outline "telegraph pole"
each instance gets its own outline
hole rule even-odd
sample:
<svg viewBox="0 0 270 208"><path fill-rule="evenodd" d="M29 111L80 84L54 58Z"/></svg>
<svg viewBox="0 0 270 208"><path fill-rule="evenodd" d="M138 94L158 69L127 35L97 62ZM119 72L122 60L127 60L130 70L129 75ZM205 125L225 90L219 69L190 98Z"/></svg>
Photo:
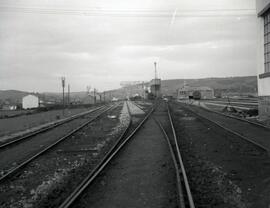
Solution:
<svg viewBox="0 0 270 208"><path fill-rule="evenodd" d="M64 115L65 101L65 91L64 93L65 85L65 77L61 77L62 88L63 92L62 90L63 96L62 100L63 98L62 102L63 100L63 113Z"/></svg>
<svg viewBox="0 0 270 208"><path fill-rule="evenodd" d="M142 83L143 97L144 102L145 100L145 93L144 80Z"/></svg>
<svg viewBox="0 0 270 208"><path fill-rule="evenodd" d="M155 72L155 81L157 78L157 62L154 62Z"/></svg>
<svg viewBox="0 0 270 208"><path fill-rule="evenodd" d="M157 93L156 90L157 92L156 86L157 82L156 84L157 78L157 62L154 62L155 74L155 79L154 83L155 91L155 97L157 97Z"/></svg>
<svg viewBox="0 0 270 208"><path fill-rule="evenodd" d="M94 87L94 104L96 104L96 89Z"/></svg>
<svg viewBox="0 0 270 208"><path fill-rule="evenodd" d="M68 84L68 107L70 104L70 84Z"/></svg>
<svg viewBox="0 0 270 208"><path fill-rule="evenodd" d="M87 96L89 96L90 102L89 100L90 103L88 104L92 104L91 101L91 92L90 94L91 86L89 85L85 88L87 88Z"/></svg>

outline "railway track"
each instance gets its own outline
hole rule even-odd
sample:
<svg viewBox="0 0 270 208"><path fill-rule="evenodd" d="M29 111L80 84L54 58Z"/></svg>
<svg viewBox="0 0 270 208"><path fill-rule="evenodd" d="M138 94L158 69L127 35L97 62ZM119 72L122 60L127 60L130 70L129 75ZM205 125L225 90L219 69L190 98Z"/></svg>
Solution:
<svg viewBox="0 0 270 208"><path fill-rule="evenodd" d="M177 181L175 181L178 191L178 202L177 207L182 208L195 208L191 192L189 186L187 177L179 148L178 142L171 115L169 107L167 105L167 118L169 121L169 125L170 137L167 133L165 129L159 120L156 115L154 118L162 133L168 145L170 152L174 165ZM125 138L124 139L122 134L118 141L118 142L110 151L104 159L100 163L85 179L73 192L58 208L68 208L72 207L79 201L83 194L89 187L97 178L98 176L119 152L129 141L133 137L138 133L147 120L151 119L152 115L155 114L155 108L153 108L145 117L130 135Z"/></svg>
<svg viewBox="0 0 270 208"><path fill-rule="evenodd" d="M33 137L42 133L50 130L60 126L64 124L72 121L81 117L83 117L96 112L96 111L101 110L106 108L106 106L101 106L85 113L81 113L77 115L71 116L70 118L64 119L60 121L48 126L49 127L42 128L38 130L31 132L31 133L20 136L18 136L12 139L10 139L6 142L1 142L0 145L0 150L8 147L12 145L16 144L25 140L33 138Z"/></svg>
<svg viewBox="0 0 270 208"><path fill-rule="evenodd" d="M139 130L146 121L154 111L153 107L144 118L130 134L126 137L125 137L130 129L131 125L131 120L128 126L118 139L114 146L112 147L103 159L96 167L77 187L66 199L59 207L60 208L68 208L72 206L76 200L78 200L83 193L98 176L110 162L129 141ZM129 115L131 116L130 109L128 106Z"/></svg>
<svg viewBox="0 0 270 208"><path fill-rule="evenodd" d="M235 105L243 106L252 107L258 107L258 102L251 102L235 101L229 101L231 102L226 101L210 100L205 100L205 102L214 103L218 103L228 105L228 104Z"/></svg>
<svg viewBox="0 0 270 208"><path fill-rule="evenodd" d="M246 111L254 109L254 110L257 109L258 109L258 104L257 106L255 105L246 104L240 103L230 103L230 105L227 103L217 102L213 102L209 101L211 102L204 101L206 102L202 102L206 105L210 105L224 108L225 107L230 106L236 109L238 109Z"/></svg>
<svg viewBox="0 0 270 208"><path fill-rule="evenodd" d="M232 134L237 136L237 137L242 139L247 142L266 152L269 152L270 148L270 143L268 143L266 137L267 139L269 135L270 137L270 131L268 131L268 129L263 126L255 124L252 122L242 122L243 126L241 126L241 130L247 131L251 131L250 130L252 124L253 128L258 128L259 126L259 130L262 130L261 126L262 127L263 127L265 131L263 133L261 137L258 137L258 129L254 130L253 129L251 130L254 136L254 137L250 138L250 136L243 135L243 131L239 131L239 129L233 129L231 125L236 125L235 120L235 118L224 114L209 110L204 111L206 112L215 113L211 115L207 114L203 115L203 111L198 112L194 109L193 109L189 106L181 106L183 107L194 114L198 117L202 119L212 123L226 131ZM212 115L217 115L220 117L215 117ZM256 141L260 138L260 142ZM262 141L266 141L264 145ZM269 146L268 148L266 144L266 142ZM248 126L244 125L246 124L250 125Z"/></svg>
<svg viewBox="0 0 270 208"><path fill-rule="evenodd" d="M73 135L74 134L82 129L89 124L96 120L105 113L110 110L117 107L119 104L115 105L111 105L107 107L103 107L99 108L94 111L95 112L94 116L90 119L86 119L86 121L79 126L77 127L73 130L69 132L44 148L43 148L34 154L29 157L28 157L21 162L4 173L0 178L0 183L2 183L6 180L11 177L27 165L42 155L50 150L57 145ZM35 137L36 136L45 132L46 131L41 131L37 133L35 133ZM5 146L6 149L9 146ZM55 126L54 126L53 129L57 127ZM21 139L24 140L25 140L25 138ZM31 136L28 137L31 138Z"/></svg>
<svg viewBox="0 0 270 208"><path fill-rule="evenodd" d="M190 188L184 164L182 158L179 146L177 137L172 118L170 110L168 105L166 105L167 107L167 114L169 119L170 127L172 133L171 137L168 135L164 127L158 119L155 119L159 126L164 136L167 141L175 168L177 181L178 197L178 207L181 208L195 208L195 206Z"/></svg>
<svg viewBox="0 0 270 208"><path fill-rule="evenodd" d="M78 151L76 145L82 148L80 141L79 134L77 139L77 133L73 140L76 144L70 147L71 143L64 145L68 142L62 142L63 140L58 143L54 144L54 146L59 145L54 150L50 150L54 147L46 148L46 151L37 155L9 172L0 179L0 193L2 190L2 196L5 189L11 189L8 187L16 187L16 184L22 184L30 182L24 182L24 175L29 173L34 174L40 171L45 171L38 164L42 164L42 166L50 166L46 160L53 161L48 158L61 162L67 159L69 161L69 157L74 157L71 155L75 154L78 155L90 153L90 157L87 161L86 168L78 167L79 171L76 175L74 179L72 180L72 174L70 175L70 179L65 179L68 186L70 180L74 181L71 183L75 183L75 181L82 181L82 175L86 172L90 170L93 174L100 168L102 168L104 164L109 158L113 157L114 151L116 149L120 149L128 140L124 139L127 133L132 134L133 128L134 130L134 125L131 126L131 119L130 119L127 127L122 131L120 136L110 141L106 146L103 152L101 149L100 154L96 155L92 153L92 149L88 150L84 148ZM51 195L49 194L50 199L40 202L45 204L50 203L50 207L55 207L59 205L58 201L59 201L61 197L65 196L65 192L63 194L55 196L55 194ZM107 116L103 118L103 122L98 120L93 128L97 128L104 125L104 118L106 121L112 115L117 115L112 112L108 113L108 117ZM98 135L97 138L91 138L92 142L91 143L95 142L95 140L103 144L103 140L108 142L107 138L101 139ZM140 128L141 122L138 126L138 117L135 121L136 128ZM74 187L70 187L70 190L65 188L64 191L68 192L72 191ZM130 114L131 116L129 105L127 103L128 114L130 118ZM41 207L44 205L38 204L33 207ZM68 141L72 139L72 133L66 137L71 137ZM42 157L38 157L45 152L48 152ZM55 157L58 155L62 156L59 158ZM143 115L140 114L139 116L141 119ZM88 142L85 146L89 147ZM3 202L2 203L0 199L0 207ZM82 132L82 136L86 133ZM59 171L59 167L55 170ZM74 158L75 162L78 160ZM21 194L16 193L17 196ZM151 112L154 109L150 109ZM33 177L37 179L37 176ZM54 200L57 202L52 202ZM12 181L15 180L15 183ZM121 116L120 114L119 120ZM87 131L91 131L91 129ZM98 129L96 130L98 133ZM82 131L78 131L78 133Z"/></svg>
<svg viewBox="0 0 270 208"><path fill-rule="evenodd" d="M145 123L152 116L156 109L153 107L149 110L140 122L135 118L136 123L135 127L132 123L131 114L129 105L134 104L132 105L137 106L133 103L126 103L127 108L130 119L128 124L115 141L109 148L106 154L93 158L97 163L93 161L94 166L90 169L86 177L80 179L81 176L77 176L76 180L80 181L75 188L73 186L62 202L59 206L59 202L54 202L48 207L60 207L58 208L72 207L76 201L78 201L87 188L96 180L101 173L108 165L130 141L135 135L137 135L141 128ZM175 183L178 188L178 196L177 194L178 202L178 207L182 208L185 207L195 208L194 204L189 186L187 177L179 148L178 142L171 115L169 107L167 106L165 120L169 121L169 128L165 129L162 123L156 118L156 129L160 128L161 133L164 137L168 145L168 149L171 155L171 158L174 164L175 170L176 179ZM8 179L10 178L18 172L25 166L47 151L48 151L65 139L81 129L88 124L85 124L68 135L42 151L33 157L21 164L17 167L5 175L0 179L0 182L4 183ZM65 148L61 147L59 152L61 155ZM57 198L65 196L65 194L61 194L64 196L57 196ZM93 118L90 122L97 118ZM158 105L155 106L157 109ZM147 128L145 126L143 129ZM159 112L156 113L159 115ZM142 115L139 116L142 118ZM59 199L55 200L59 201Z"/></svg>
<svg viewBox="0 0 270 208"><path fill-rule="evenodd" d="M173 107L173 118L177 124L176 129L177 133L181 136L180 144L183 148L183 158L187 169L194 198L196 203L196 207L233 207L236 203L243 207L263 207L269 204L269 198L265 193L269 192L269 188L264 186L266 180L269 174L269 166L267 165L269 160L269 150L266 144L269 136L269 131L263 128L220 115L212 114L197 107L182 105L171 103L171 107ZM265 144L261 143L262 139L266 141ZM228 197L232 199L227 202Z"/></svg>
<svg viewBox="0 0 270 208"><path fill-rule="evenodd" d="M269 129L270 131L270 127L264 125L256 122L250 121L249 120L238 117L231 115L220 112L213 110L212 110L208 108L204 108L205 110L210 112L213 113L221 115L226 117L231 118L245 122L255 125L259 127L266 128L264 129Z"/></svg>

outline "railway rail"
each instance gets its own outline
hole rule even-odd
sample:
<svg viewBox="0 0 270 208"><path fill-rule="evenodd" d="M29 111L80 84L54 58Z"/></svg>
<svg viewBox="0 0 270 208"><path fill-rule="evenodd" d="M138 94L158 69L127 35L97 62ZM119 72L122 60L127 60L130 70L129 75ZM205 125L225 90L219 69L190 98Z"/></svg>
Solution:
<svg viewBox="0 0 270 208"><path fill-rule="evenodd" d="M258 107L258 102L250 102L236 101L232 101L228 102L228 101L212 100L205 100L205 102L218 103L225 104L229 105L227 104L233 104L245 106L251 106Z"/></svg>
<svg viewBox="0 0 270 208"><path fill-rule="evenodd" d="M73 204L81 195L88 187L97 177L101 172L117 154L126 144L137 132L142 126L154 111L153 107L144 118L132 132L126 137L125 137L129 130L130 130L131 124L131 119L128 126L118 139L116 143L115 144L101 161L96 167L79 185L66 199L59 207L60 208L68 208L72 206ZM130 117L131 115L130 110L128 106L129 112Z"/></svg>
<svg viewBox="0 0 270 208"><path fill-rule="evenodd" d="M220 120L219 122L213 119L213 118L211 119L209 115L207 116L201 114L203 113L199 113L189 107L185 106L184 108L196 115L198 117L212 123L230 133L235 135L240 138L254 145L260 149L266 152L269 152L270 150L269 148L262 144L256 141L257 137L256 138L250 138L244 135L229 127L226 127ZM228 115L209 110L206 110L206 112L214 113L216 115L223 116L223 118L227 118L234 119L236 118L229 116ZM263 126L259 125L255 124L255 126L253 122L245 122L257 127L261 127L266 128ZM265 136L262 136L262 140L266 138ZM270 132L265 132L266 135L268 133L270 136ZM232 121L227 121L227 126L229 122L231 122ZM239 118L238 120L240 120ZM268 130L267 128L266 130ZM242 119L241 120L242 122Z"/></svg>
<svg viewBox="0 0 270 208"><path fill-rule="evenodd" d="M28 158L27 158L22 162L14 167L8 171L3 175L0 178L0 183L2 183L7 179L11 177L28 164L45 153L74 134L79 131L87 125L91 123L97 119L102 115L108 111L118 106L120 104L115 104L117 105L112 105L108 107L102 108L98 108L97 111L94 112L97 113L92 119L88 120L82 124L78 127L73 130L62 137L57 139L57 140L43 149L32 155ZM43 133L43 131L42 131L37 134L39 134Z"/></svg>
<svg viewBox="0 0 270 208"><path fill-rule="evenodd" d="M59 126L72 121L79 118L95 112L99 110L104 109L107 107L105 106L101 106L85 113L81 113L77 115L71 116L70 118L64 119L60 121L48 126L49 127L42 128L38 130L31 132L31 133L20 136L18 136L12 139L10 139L6 142L1 142L0 145L0 150L8 147L15 144L31 138L37 135L55 128Z"/></svg>
<svg viewBox="0 0 270 208"><path fill-rule="evenodd" d="M136 103L126 102L129 118L129 123L114 142L107 149L104 155L103 154L96 158L92 158L97 161L93 167L89 169L87 175L83 180L79 176L78 182L68 191L68 195L63 195L61 200L52 204L53 207L58 206L61 208L73 207L75 201L79 200L81 196L86 190L97 178L100 174L108 165L140 130L143 125L152 117L156 122L156 129L160 128L160 130L168 145L168 149L175 168L176 184L178 195L177 194L178 202L178 207L183 208L195 208L187 177L180 150L169 106L166 103L166 114L162 121L166 120L170 127L167 131L157 117L161 114L157 111L157 116L153 115L160 104L157 104L150 109L145 115L139 123L137 118L135 120L137 125L132 125L132 116L129 105L132 104L136 107ZM80 130L85 126L95 120L104 113L113 108L113 105L100 113L95 117L68 134L27 160L16 167L0 178L0 183L4 182L22 169L28 164L64 140ZM59 201L63 202L59 206ZM165 103L161 104L165 106Z"/></svg>
<svg viewBox="0 0 270 208"><path fill-rule="evenodd" d="M245 110L259 109L258 108L258 106L251 105L247 105L238 103L239 104L234 103L230 103L230 106L236 109ZM218 102L213 102L209 101L211 102L207 101L209 102L202 102L206 105L211 105L220 107L224 107L228 106L228 103Z"/></svg>
<svg viewBox="0 0 270 208"><path fill-rule="evenodd" d="M267 126L257 122L255 122L242 118L227 114L213 110L212 110L208 108L203 108L207 111L217 114L230 118L231 118L245 122L258 126L263 128L268 129L270 130L270 127Z"/></svg>
<svg viewBox="0 0 270 208"><path fill-rule="evenodd" d="M15 187L19 184L27 184L28 178L26 179L24 175L29 173L34 175L40 171L46 171L46 173L41 175L49 178L49 174L54 173L55 169L57 171L65 166L57 166L52 168L52 170L45 170L44 168L40 169L40 164L45 167L48 165L52 166L51 162L47 163L46 161L50 160L51 157L53 160L60 161L68 156L67 162L72 161L69 158L74 158L73 161L77 160L74 155L76 154L78 159L82 159L80 155L83 154L90 156L85 160L87 164L84 165L84 170L83 167L79 167L79 172L81 171L84 173L80 173L73 179L74 175L71 172L69 178L65 179L65 183L68 187L71 179L75 185L80 182L87 172L95 168L99 167L100 161L104 161L111 153L106 154L109 149L113 149L118 148L118 146L122 145L122 140L121 138L125 138L126 134L132 132L134 128L138 124L138 118L142 118L144 114L139 114L134 121L135 125L131 125L131 120L130 118L129 123L124 132L123 130L123 124L117 134L118 136L121 132L121 136L117 139L116 137L112 137L110 132L114 131L110 126L116 126L114 118L111 118L111 121L108 121L107 117L109 118L119 112L120 108L117 109L108 113L107 112L108 116L101 118L105 121L112 123L109 127L104 126L102 120L98 121L91 127L79 132L66 142L61 143L61 144L38 159L33 157L33 160L27 163L30 165L24 164L3 177L2 178L0 189L2 191L7 189L8 190L10 186ZM48 205L47 203L51 204L50 207L55 207L59 206L59 202L63 201L66 195L72 191L74 187L74 185L68 189L64 189L64 193L59 196L54 200L55 195L51 192L48 192L49 202L45 198L38 201L39 205L33 205L39 207L44 203ZM82 147L82 145L86 145L83 147L89 147L89 143L82 143L80 139L83 139L84 135L93 142L89 142L94 145L96 140L98 145L104 141L108 141L108 138L113 138L106 145L100 152L98 149L99 154L97 156L93 151L95 146L91 146L89 150L84 151L82 148L79 153L77 147ZM93 130L97 133L100 128L105 130L108 137L104 137L104 139L99 137L91 136L89 134L85 134L85 132L92 132ZM43 177L34 177L38 179L37 184L43 184L44 180ZM27 187L28 190L36 190L37 185L33 186ZM122 110L118 120L122 119L123 112L127 112L120 106ZM17 200L10 203L14 204L16 202L20 203L20 198L19 195ZM131 115L129 106L130 105L126 104L129 116ZM6 204L5 201L0 200L0 207L2 203ZM136 111L133 104L131 109ZM74 143L72 142L76 142L74 146L69 146ZM59 184L59 190L63 187ZM34 168L38 166L40 170ZM28 191L24 193L27 195ZM59 158L58 156L64 156ZM12 189L10 193L13 193ZM88 140L83 140L86 142ZM128 141L123 140L124 142ZM27 167L23 167L27 165ZM3 196L3 192L1 195Z"/></svg>
<svg viewBox="0 0 270 208"><path fill-rule="evenodd" d="M262 143L260 139L268 140L270 134L267 130L250 124L207 112L200 108L189 106L180 105L175 103L170 103L173 113L173 118L177 124L176 131L181 137L180 144L183 149L182 155L190 178L190 182L196 204L199 207L233 207L236 203L244 207L263 207L269 202L266 189L264 185L265 181L269 174L269 168L267 165L269 158L268 146ZM238 135L260 142L261 147L240 137ZM236 132L236 134L223 128L223 127ZM227 202L228 197L232 199ZM201 114L203 117L196 115ZM215 123L209 120L213 120Z"/></svg>
<svg viewBox="0 0 270 208"><path fill-rule="evenodd" d="M165 138L168 145L175 169L177 181L176 183L178 191L178 208L195 208L187 177L182 159L179 147L176 134L173 123L169 107L167 104L167 116L169 120L171 133L174 136L171 138L169 137L165 129L161 123L158 119L154 117L156 122L163 134ZM118 153L134 135L138 133L138 132L147 120L150 119L158 106L155 106L155 108L152 108L131 134L125 138L124 137L128 128L126 130L120 137L117 143L113 146L104 159L99 164L72 193L58 208L70 208L79 200L81 196L86 190L95 180L97 177L105 168Z"/></svg>
<svg viewBox="0 0 270 208"><path fill-rule="evenodd" d="M169 137L164 127L158 119L155 119L161 130L164 136L167 141L175 168L177 181L178 197L178 207L181 208L195 208L194 200L193 199L189 184L188 179L185 168L182 158L174 125L169 107L167 103L167 114L169 119L170 127L172 131L172 138Z"/></svg>

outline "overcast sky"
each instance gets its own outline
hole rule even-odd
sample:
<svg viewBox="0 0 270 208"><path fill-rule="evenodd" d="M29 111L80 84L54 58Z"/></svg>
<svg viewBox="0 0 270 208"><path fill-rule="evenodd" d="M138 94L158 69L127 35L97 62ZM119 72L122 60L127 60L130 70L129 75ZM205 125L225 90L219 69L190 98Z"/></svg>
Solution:
<svg viewBox="0 0 270 208"><path fill-rule="evenodd" d="M163 79L243 76L256 74L255 64L256 60L256 27L255 0L113 0L0 0L0 89L12 89L32 91L60 91L60 77L64 75L74 91L84 91L88 84L100 90L100 91L119 87L120 81L151 80L154 75L154 61L158 62L158 75Z"/></svg>

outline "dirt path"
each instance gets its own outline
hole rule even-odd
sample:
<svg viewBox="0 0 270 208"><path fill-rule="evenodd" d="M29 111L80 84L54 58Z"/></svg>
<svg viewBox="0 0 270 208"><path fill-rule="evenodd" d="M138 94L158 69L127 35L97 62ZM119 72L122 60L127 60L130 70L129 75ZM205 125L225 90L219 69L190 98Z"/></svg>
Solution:
<svg viewBox="0 0 270 208"><path fill-rule="evenodd" d="M163 136L154 120L150 118L144 125L141 130L127 145L103 172L95 182L89 187L80 200L74 207L80 207L111 208L115 207L119 208L124 207L130 207L165 208L176 207L177 200L176 198L175 171L166 141Z"/></svg>

